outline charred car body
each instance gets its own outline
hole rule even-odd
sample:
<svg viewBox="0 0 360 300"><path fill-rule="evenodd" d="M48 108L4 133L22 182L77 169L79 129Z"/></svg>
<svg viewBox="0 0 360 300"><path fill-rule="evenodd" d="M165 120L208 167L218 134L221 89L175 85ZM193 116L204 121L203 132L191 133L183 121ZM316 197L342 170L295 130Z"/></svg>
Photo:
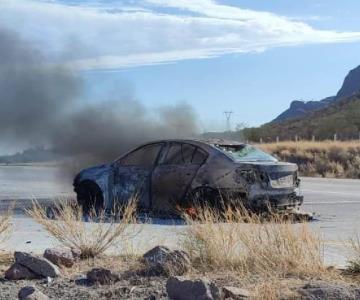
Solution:
<svg viewBox="0 0 360 300"><path fill-rule="evenodd" d="M198 140L162 140L145 144L127 153L112 163L82 170L74 179L74 189L77 194L78 203L86 210L92 207L99 209L111 210L116 203L125 203L136 194L139 209L146 211L169 213L174 212L176 207L188 208L193 204L193 199L197 199L215 206L220 199L241 199L244 205L250 209L257 211L261 210L270 205L275 208L284 210L297 208L303 203L303 197L299 195L299 185L300 181L297 176L297 164L279 162L275 158L251 145L231 141L219 140L202 141Z"/></svg>

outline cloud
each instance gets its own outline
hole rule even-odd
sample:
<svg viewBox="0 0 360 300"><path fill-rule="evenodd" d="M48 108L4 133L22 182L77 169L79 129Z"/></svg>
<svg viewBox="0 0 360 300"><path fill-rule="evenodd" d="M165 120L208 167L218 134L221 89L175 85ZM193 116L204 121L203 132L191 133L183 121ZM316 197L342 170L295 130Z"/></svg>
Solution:
<svg viewBox="0 0 360 300"><path fill-rule="evenodd" d="M226 54L264 51L270 48L311 44L353 42L360 41L360 32L340 32L332 30L318 30L303 21L296 21L290 18L267 12L257 11L219 4L219 2L208 0L155 0L103 2L99 1L78 1L73 3L63 1L3 0L0 4L0 24L18 32L30 42L46 50L48 63L70 65L81 70L110 69L174 62L186 59L198 59L215 57Z"/></svg>

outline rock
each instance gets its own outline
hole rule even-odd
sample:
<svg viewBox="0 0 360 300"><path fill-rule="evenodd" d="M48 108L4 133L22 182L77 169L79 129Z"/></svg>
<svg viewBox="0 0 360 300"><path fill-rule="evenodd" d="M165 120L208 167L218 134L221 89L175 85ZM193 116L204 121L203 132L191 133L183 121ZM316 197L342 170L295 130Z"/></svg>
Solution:
<svg viewBox="0 0 360 300"><path fill-rule="evenodd" d="M186 252L178 250L172 251L168 248L163 246L157 246L144 254L143 257L145 261L149 268L149 272L158 275L182 275L187 272L191 268L191 264L189 256Z"/></svg>
<svg viewBox="0 0 360 300"><path fill-rule="evenodd" d="M76 261L80 259L81 257L81 251L79 249L71 248L70 252L71 251L73 256Z"/></svg>
<svg viewBox="0 0 360 300"><path fill-rule="evenodd" d="M252 297L251 293L248 290L230 286L226 286L222 289L223 291L224 299L229 298L236 300L248 298Z"/></svg>
<svg viewBox="0 0 360 300"><path fill-rule="evenodd" d="M173 300L218 300L222 299L222 294L220 289L214 284L204 279L199 279L193 280L185 279L181 277L171 277L167 280L166 287L167 293L169 298Z"/></svg>
<svg viewBox="0 0 360 300"><path fill-rule="evenodd" d="M50 248L46 249L43 256L50 261L58 266L72 267L73 266L75 262L75 258L72 251L69 249L61 248L63 249L55 248Z"/></svg>
<svg viewBox="0 0 360 300"><path fill-rule="evenodd" d="M38 290L34 287L30 286L25 286L27 287L24 287L19 291L18 296L19 300L48 300L49 298L44 294Z"/></svg>
<svg viewBox="0 0 360 300"><path fill-rule="evenodd" d="M24 252L15 252L15 259L16 263L20 264L31 270L34 273L43 277L53 277L51 278L57 277L60 275L60 271L57 266L52 263L46 259L42 257L37 256Z"/></svg>
<svg viewBox="0 0 360 300"><path fill-rule="evenodd" d="M95 284L106 285L113 283L119 280L119 276L115 274L113 274L110 270L103 268L95 268L93 269L87 273L87 279L91 284Z"/></svg>
<svg viewBox="0 0 360 300"><path fill-rule="evenodd" d="M39 275L38 275L34 273L30 270L24 266L21 265L17 263L14 263L5 273L5 278L9 280L19 280L26 279L30 280L39 278Z"/></svg>
<svg viewBox="0 0 360 300"><path fill-rule="evenodd" d="M311 283L304 286L298 291L302 297L301 299L317 300L324 299L333 300L337 299L348 300L358 299L359 291L350 286L346 285L334 284L323 282L314 282L316 283Z"/></svg>
<svg viewBox="0 0 360 300"><path fill-rule="evenodd" d="M171 251L170 249L164 246L157 246L146 252L143 256L144 259L147 264L152 265L157 264L160 260L160 262L165 259L165 258Z"/></svg>

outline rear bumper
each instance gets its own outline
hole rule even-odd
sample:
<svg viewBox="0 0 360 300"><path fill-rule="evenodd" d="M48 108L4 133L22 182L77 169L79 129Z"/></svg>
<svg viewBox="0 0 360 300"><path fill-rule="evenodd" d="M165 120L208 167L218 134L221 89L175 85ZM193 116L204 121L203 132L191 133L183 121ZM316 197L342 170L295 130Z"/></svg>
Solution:
<svg viewBox="0 0 360 300"><path fill-rule="evenodd" d="M296 208L302 205L305 198L299 193L298 189L294 188L293 189L277 190L273 189L269 190L263 189L255 189L247 193L242 191L228 189L220 191L223 199L227 199L232 201L240 199L245 206L255 210L265 210L270 207L281 210L284 209Z"/></svg>
<svg viewBox="0 0 360 300"><path fill-rule="evenodd" d="M270 196L268 200L270 202L271 206L278 208L284 208L295 207L299 206L303 204L304 197L293 193L294 194L279 196Z"/></svg>
<svg viewBox="0 0 360 300"><path fill-rule="evenodd" d="M249 195L247 201L250 206L255 209L263 209L270 206L270 207L278 209L283 209L294 208L298 207L302 205L305 198L295 190L290 190L292 191L286 190L288 191L280 192L281 191L275 192L267 191L263 191L263 193L258 193L255 195Z"/></svg>

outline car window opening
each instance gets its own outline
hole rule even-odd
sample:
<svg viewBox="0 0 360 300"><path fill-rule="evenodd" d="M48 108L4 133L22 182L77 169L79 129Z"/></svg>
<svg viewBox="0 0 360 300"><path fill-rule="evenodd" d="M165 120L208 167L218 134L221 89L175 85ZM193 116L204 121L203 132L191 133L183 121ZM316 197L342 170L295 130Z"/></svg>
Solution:
<svg viewBox="0 0 360 300"><path fill-rule="evenodd" d="M216 147L224 152L228 155L232 157L235 161L245 162L264 161L273 162L277 162L278 160L274 157L267 153L255 147L250 145L243 144L241 145L215 145Z"/></svg>

